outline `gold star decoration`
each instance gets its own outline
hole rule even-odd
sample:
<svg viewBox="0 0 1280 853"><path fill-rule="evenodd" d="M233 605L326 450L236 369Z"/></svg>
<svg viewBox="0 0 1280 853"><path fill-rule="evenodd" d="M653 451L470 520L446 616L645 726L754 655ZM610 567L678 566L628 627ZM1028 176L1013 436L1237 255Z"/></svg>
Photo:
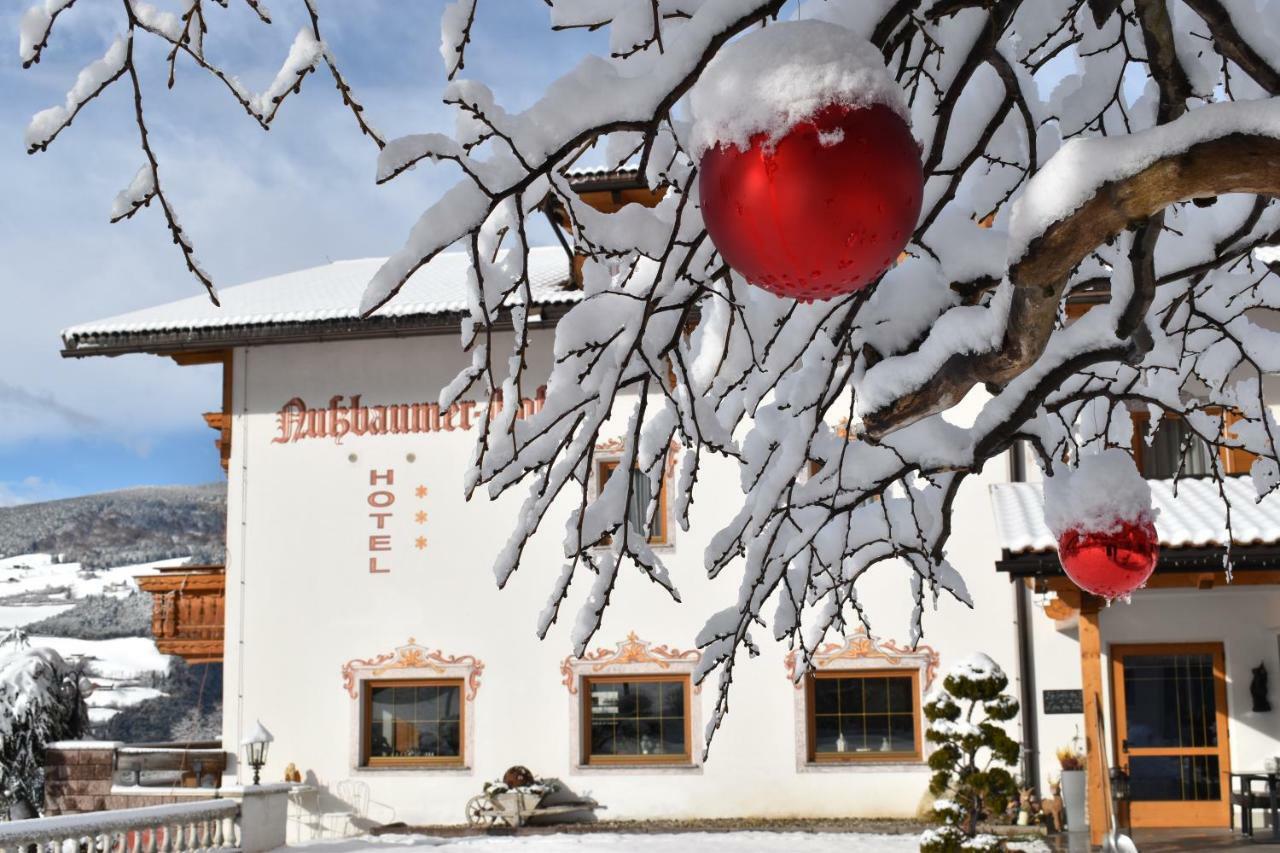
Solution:
<svg viewBox="0 0 1280 853"><path fill-rule="evenodd" d="M428 517L426 511L418 511L414 517L415 522L419 524L425 524Z"/></svg>
<svg viewBox="0 0 1280 853"><path fill-rule="evenodd" d="M424 550L427 546L427 540L425 536L420 536L415 539L415 547L419 550Z"/></svg>
<svg viewBox="0 0 1280 853"><path fill-rule="evenodd" d="M415 490L415 494L417 498L425 498L428 493L427 487L423 485L419 485Z"/></svg>

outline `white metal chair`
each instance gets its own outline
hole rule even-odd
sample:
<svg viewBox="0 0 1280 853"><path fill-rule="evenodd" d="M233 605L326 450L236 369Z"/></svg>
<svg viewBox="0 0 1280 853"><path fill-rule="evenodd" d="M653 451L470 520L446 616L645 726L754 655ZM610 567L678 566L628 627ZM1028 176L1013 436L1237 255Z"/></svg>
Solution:
<svg viewBox="0 0 1280 853"><path fill-rule="evenodd" d="M347 779L338 782L333 789L333 794L339 802L338 810L324 812L321 816L324 837L342 837L365 832L376 825L393 821L395 817L394 808L371 800L369 786L365 781ZM378 819L371 818L370 813L371 808L378 812Z"/></svg>
<svg viewBox="0 0 1280 853"><path fill-rule="evenodd" d="M319 805L319 790L313 786L299 786L288 793L287 823L293 825L296 842L309 841L322 837L324 829L323 818Z"/></svg>

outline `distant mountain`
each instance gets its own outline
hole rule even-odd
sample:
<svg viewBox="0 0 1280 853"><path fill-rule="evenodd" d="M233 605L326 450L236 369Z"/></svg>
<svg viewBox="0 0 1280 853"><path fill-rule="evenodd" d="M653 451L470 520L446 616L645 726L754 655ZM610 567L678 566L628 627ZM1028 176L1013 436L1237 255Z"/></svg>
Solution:
<svg viewBox="0 0 1280 853"><path fill-rule="evenodd" d="M139 487L55 501L0 508L0 557L32 553L54 554L63 562L77 562L92 570L190 556L194 564L220 564L224 562L226 487L225 482L193 486Z"/></svg>

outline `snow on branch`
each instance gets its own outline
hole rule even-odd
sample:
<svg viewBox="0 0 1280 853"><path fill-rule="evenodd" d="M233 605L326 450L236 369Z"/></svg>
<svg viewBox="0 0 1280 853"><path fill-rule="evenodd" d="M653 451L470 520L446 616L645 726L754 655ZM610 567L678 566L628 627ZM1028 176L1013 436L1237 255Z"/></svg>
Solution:
<svg viewBox="0 0 1280 853"><path fill-rule="evenodd" d="M303 78L314 70L325 50L323 43L317 40L310 28L303 28L298 32L282 65L270 85L261 93L250 99L251 109L268 124L275 115L286 94L300 90Z"/></svg>
<svg viewBox="0 0 1280 853"><path fill-rule="evenodd" d="M116 198L111 213L112 223L127 219L156 199L171 237L189 271L205 288L214 304L218 302L211 277L196 258L193 243L180 224L176 208L166 194L160 178L160 164L150 144L142 79L135 62L135 40L140 34L152 36L167 45L168 87L174 87L176 62L181 55L220 82L255 122L268 130L287 96L300 91L303 79L323 61L362 134L369 136L380 149L386 142L370 121L321 37L320 16L310 0L302 0L310 22L298 32L276 76L262 93L253 94L234 75L205 57L204 42L208 29L203 0L183 0L177 12L160 8L144 0L122 0L124 34L116 38L101 58L82 69L63 102L33 116L23 136L29 154L45 151L91 101L120 79L128 80L132 95L132 111L145 166ZM72 9L75 0L38 0L27 9L20 22L19 53L25 68L39 62L60 16ZM270 13L259 0L245 0L245 4L264 24L271 25ZM226 0L214 0L226 8Z"/></svg>
<svg viewBox="0 0 1280 853"><path fill-rule="evenodd" d="M39 62L42 52L47 45L56 18L73 4L76 0L43 0L29 7L23 15L19 24L19 55L24 68Z"/></svg>
<svg viewBox="0 0 1280 853"><path fill-rule="evenodd" d="M926 171L922 214L903 256L869 289L826 302L796 303L753 287L724 263L704 228L687 96L727 44L757 26L775 26L782 0L548 0L550 28L608 32L606 55L585 55L523 112L508 111L488 86L458 73L482 15L502 15L503 5L457 0L445 7L439 44L449 80L440 95L457 116L453 134L423 132L387 142L367 125L325 46L316 9L268 92L254 96L204 58L191 0L176 24L133 12L129 33L145 31L220 80L253 118L266 126L283 100L324 60L360 127L378 144L377 181L386 182L416 166L443 161L461 169L459 182L425 210L363 295L365 313L387 303L413 272L450 245L467 252L472 267L461 339L470 360L440 395L446 405L470 393L488 399L464 488L497 496L521 486L524 502L494 570L499 586L511 580L533 535L562 535L564 557L536 626L546 636L563 616L574 648L586 648L611 602L637 582L656 585L675 603L681 595L656 534L696 524L706 464L734 466L741 492L703 554L706 574L731 579L723 609L705 620L697 678L719 683L707 741L724 719L738 665L768 635L791 646L805 668L827 635L867 625L867 574L897 578L911 603L909 636L918 641L934 608L975 605L961 569L948 560L953 509L970 475L1012 448L1028 446L1044 468L1150 438L1166 419L1177 419L1186 437L1178 473L1213 477L1229 514L1226 459L1247 458L1258 496L1280 487L1279 427L1262 389L1280 362L1280 264L1262 249L1280 244L1280 118L1275 100L1278 47L1263 22L1280 11L1278 0L1097 3L1063 0L919 3L840 0L805 4L805 17L831 20L872 42L901 91ZM556 324L549 371L532 366L530 217L551 217L575 256L573 282L582 296ZM154 200L195 268L149 149L136 70L126 56L146 164L114 210L125 216ZM582 195L582 167L604 165L623 200L644 199L607 214ZM24 52L45 44L56 3L45 2L24 35ZM518 400L545 384L545 403L525 417ZM599 483L604 458L624 473ZM1198 443L1205 470L1191 471L1192 441Z"/></svg>
<svg viewBox="0 0 1280 853"><path fill-rule="evenodd" d="M477 0L454 0L446 6L442 16L440 53L445 65L447 79L452 80L464 66L466 45L471 41L471 29L475 19Z"/></svg>
<svg viewBox="0 0 1280 853"><path fill-rule="evenodd" d="M933 333L917 351L880 362L867 373L859 398L866 434L878 438L911 421L952 407L978 382L1004 384L1039 358L1053 331L1054 313L1073 269L1095 248L1134 223L1142 221L1177 202L1238 192L1277 197L1280 188L1280 99L1254 102L1213 104L1193 111L1172 122L1130 135L1071 140L1036 174L1012 208L1009 224L1009 283L989 314L953 318L977 341L994 330L988 346L958 345L943 317ZM903 374L917 379L902 385ZM970 310L956 307L953 316ZM926 359L926 370L915 366Z"/></svg>
<svg viewBox="0 0 1280 853"><path fill-rule="evenodd" d="M379 181L426 161L453 161L466 177L420 218L404 247L373 279L362 308L374 311L422 262L457 241L471 253L476 278L463 338L473 357L447 395L478 386L497 400L545 379L547 402L533 418L497 418L479 439L468 489L486 486L493 497L527 480L528 496L495 571L505 585L560 496L573 496L564 531L566 559L537 624L541 636L576 602L570 642L584 649L630 567L677 598L659 551L648 545L652 505L637 530L627 478L593 484L598 448L616 448L618 464L649 477L672 465L673 520L687 526L705 458L725 456L740 468L740 510L712 539L704 559L710 576L736 572L739 592L701 631L699 680L718 673L719 691L707 738L723 720L740 651L757 652L757 630L792 643L805 665L826 634L866 623L858 582L874 568L899 572L914 603L910 636L922 636L926 611L944 595L972 605L964 577L946 558L952 507L968 474L1023 440L1046 462L1119 444L1131 408L1184 417L1210 448L1249 448L1260 494L1278 483L1274 419L1260 394L1272 334L1257 312L1277 308L1275 273L1249 253L1278 235L1271 104L1202 104L1234 68L1204 66L1159 8L1094 15L1077 2L937 5L924 17L907 7L831 2L818 11L874 40L903 88L928 169L925 212L906 257L869 292L809 306L774 299L725 268L703 230L697 195L697 159L681 100L726 40L773 17L775 4L718 1L652 4L657 14L642 23L636 5L553 2L552 28L610 29L610 57L586 57L527 111L508 114L480 81L454 80L442 95L460 114L457 134L411 136L388 145L379 161ZM558 323L551 375L528 377L522 265L526 217L554 209L572 231L585 298ZM571 170L591 146L663 194L657 203L603 214L576 196ZM989 391L967 428L941 417L981 382ZM1079 291L1100 294L1104 304L1072 324L1062 322L1061 302ZM1079 69L1054 88L1038 78L1049 59L1066 50ZM1120 82L1132 67L1152 77L1151 94L1127 99ZM495 352L500 316L516 326L511 354ZM446 21L444 44L461 44L457 20Z"/></svg>
<svg viewBox="0 0 1280 853"><path fill-rule="evenodd" d="M130 37L119 37L113 41L103 57L91 63L80 71L63 104L48 108L34 115L26 129L24 138L29 154L45 150L63 129L69 126L80 111L126 71Z"/></svg>
<svg viewBox="0 0 1280 853"><path fill-rule="evenodd" d="M155 175L149 163L140 168L129 185L117 195L113 205L110 218L112 223L128 218L150 202L156 195Z"/></svg>

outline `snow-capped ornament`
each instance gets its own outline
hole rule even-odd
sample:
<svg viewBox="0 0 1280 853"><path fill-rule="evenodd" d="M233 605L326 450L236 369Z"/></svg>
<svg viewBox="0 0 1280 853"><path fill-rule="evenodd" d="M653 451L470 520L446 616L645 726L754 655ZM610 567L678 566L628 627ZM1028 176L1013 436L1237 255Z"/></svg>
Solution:
<svg viewBox="0 0 1280 853"><path fill-rule="evenodd" d="M880 53L868 42L844 27L814 19L771 24L724 47L709 65L691 93L693 156L700 160L699 183L702 213L709 235L726 263L750 282L779 295L807 300L831 298L866 287L895 262L914 230L922 203L923 181L919 148L912 135L902 91L887 71Z"/></svg>
<svg viewBox="0 0 1280 853"><path fill-rule="evenodd" d="M1153 572L1158 560L1158 536L1155 527L1149 484L1142 478L1128 453L1117 449L1109 449L1100 453L1083 457L1075 470L1058 464L1053 476L1045 480L1045 522L1057 539L1060 563L1068 577L1082 590L1109 600L1128 595L1145 584Z"/></svg>

